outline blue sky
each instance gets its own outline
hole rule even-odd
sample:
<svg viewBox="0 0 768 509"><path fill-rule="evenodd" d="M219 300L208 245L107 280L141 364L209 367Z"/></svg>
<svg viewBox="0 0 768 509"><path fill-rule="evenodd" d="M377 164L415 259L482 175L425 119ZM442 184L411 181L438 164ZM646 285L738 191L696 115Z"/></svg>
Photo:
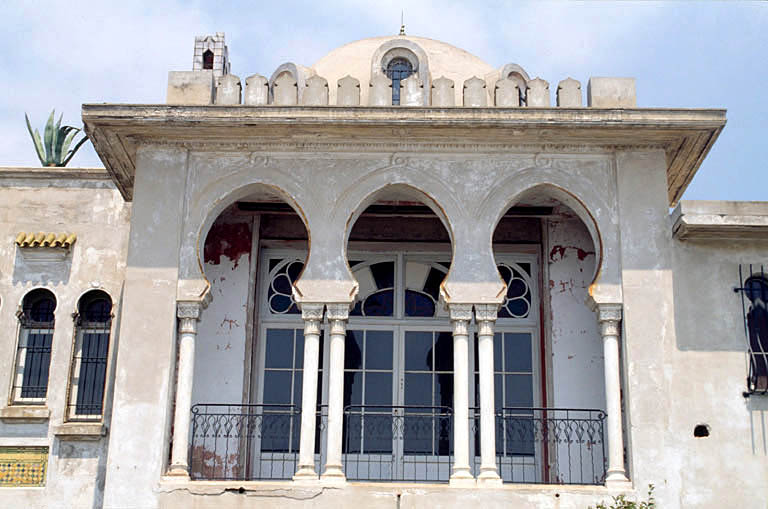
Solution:
<svg viewBox="0 0 768 509"><path fill-rule="evenodd" d="M35 166L39 164L24 124L24 111L28 112L34 126L42 127L52 107L64 113L65 123L80 126L80 104L93 102L164 103L168 70L191 70L194 35L226 31L233 73L243 78L256 72L268 76L279 64L288 61L310 65L337 46L366 37L397 34L401 9L405 8L406 33L445 41L475 54L495 67L512 62L522 65L532 77L539 76L553 84L569 76L585 84L590 76L636 76L639 107L726 108L729 114L726 127L683 198L692 199L768 200L768 159L765 154L768 131L768 2L576 2L358 1L289 2L259 1L218 2L138 0L128 2L92 1L53 2L16 0L3 8L0 63L0 166ZM89 144L73 159L69 166L102 166Z"/></svg>

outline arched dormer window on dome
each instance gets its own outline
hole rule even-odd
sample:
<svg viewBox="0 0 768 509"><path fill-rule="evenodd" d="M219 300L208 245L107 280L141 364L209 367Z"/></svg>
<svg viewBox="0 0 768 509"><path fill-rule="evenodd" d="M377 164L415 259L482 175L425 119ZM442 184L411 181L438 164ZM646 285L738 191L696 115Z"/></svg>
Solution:
<svg viewBox="0 0 768 509"><path fill-rule="evenodd" d="M413 64L407 59L400 56L389 61L384 71L387 77L392 80L392 105L400 105L400 87L401 81L407 78L414 73L414 69Z"/></svg>

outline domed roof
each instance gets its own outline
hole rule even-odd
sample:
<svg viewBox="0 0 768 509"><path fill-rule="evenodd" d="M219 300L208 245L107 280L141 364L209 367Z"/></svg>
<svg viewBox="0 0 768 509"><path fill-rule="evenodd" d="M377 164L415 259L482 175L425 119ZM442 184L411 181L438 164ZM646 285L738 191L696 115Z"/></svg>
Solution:
<svg viewBox="0 0 768 509"><path fill-rule="evenodd" d="M434 80L443 76L454 81L457 99L457 104L461 104L462 83L473 76L495 83L500 74L500 69L495 69L481 59L464 50L444 42L426 38L407 36L385 36L362 39L345 45L335 49L316 62L312 68L318 75L328 80L331 104L335 104L336 84L338 79L349 75L359 80L361 89L361 104L367 104L368 92L374 57L381 58L386 51L395 48L402 47L410 50L418 56L418 48L426 56L427 62L419 64L427 67L430 79ZM377 62L376 66L381 66L381 62Z"/></svg>

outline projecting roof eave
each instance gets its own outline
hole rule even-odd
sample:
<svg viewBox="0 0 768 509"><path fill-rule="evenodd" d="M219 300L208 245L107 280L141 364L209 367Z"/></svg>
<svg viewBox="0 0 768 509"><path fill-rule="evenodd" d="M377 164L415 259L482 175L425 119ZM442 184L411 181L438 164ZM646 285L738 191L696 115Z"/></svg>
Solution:
<svg viewBox="0 0 768 509"><path fill-rule="evenodd" d="M670 216L670 220L674 237L680 240L711 241L724 242L738 240L745 240L752 241L757 240L768 241L768 202L732 201L699 201L681 200Z"/></svg>
<svg viewBox="0 0 768 509"><path fill-rule="evenodd" d="M193 148L213 150L243 150L245 146L256 150L365 151L382 152L423 150L488 152L509 151L516 147L553 151L577 152L586 146L609 151L621 150L664 149L667 156L668 197L670 206L675 206L726 123L726 111L721 109L685 109L511 108L462 108L293 106L194 106L86 104L81 108L85 128L99 156L126 200L131 200L137 148L143 144L181 144Z"/></svg>

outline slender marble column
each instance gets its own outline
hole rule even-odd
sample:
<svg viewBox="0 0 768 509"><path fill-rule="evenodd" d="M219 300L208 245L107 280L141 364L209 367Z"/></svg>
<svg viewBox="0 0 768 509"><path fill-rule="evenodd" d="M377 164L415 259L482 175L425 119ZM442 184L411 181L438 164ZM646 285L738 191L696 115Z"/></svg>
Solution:
<svg viewBox="0 0 768 509"><path fill-rule="evenodd" d="M469 323L472 318L472 304L449 304L450 317L453 325L453 341L454 399L453 418L454 440L454 462L450 484L455 485L473 485L475 481L470 469L469 458L469 412L468 407L469 397L468 327Z"/></svg>
<svg viewBox="0 0 768 509"><path fill-rule="evenodd" d="M496 462L494 390L494 327L497 316L498 304L480 304L475 306L476 320L478 328L478 354L480 409L480 425L481 465L477 481L481 484L501 485L502 481L498 473Z"/></svg>
<svg viewBox="0 0 768 509"><path fill-rule="evenodd" d="M302 389L301 428L298 469L293 478L293 480L317 480L318 476L315 470L315 451L316 407L317 396L320 326L323 316L324 305L320 303L300 303L304 324L303 381Z"/></svg>
<svg viewBox="0 0 768 509"><path fill-rule="evenodd" d="M328 401L327 454L325 468L320 480L335 482L345 482L346 478L343 471L342 458L343 391L344 387L344 359L346 328L346 322L349 312L349 304L327 304L327 315L330 325L330 353Z"/></svg>
<svg viewBox="0 0 768 509"><path fill-rule="evenodd" d="M189 473L188 455L191 414L191 405L194 373L195 342L197 330L197 322L199 318L202 306L201 302L189 301L178 301L177 306L179 345L177 372L177 384L175 396L175 408L173 438L171 456L171 463L168 475L188 477Z"/></svg>
<svg viewBox="0 0 768 509"><path fill-rule="evenodd" d="M619 326L622 315L622 309L621 304L597 304L598 320L600 324L604 350L604 364L606 407L606 431L608 446L608 468L606 474L606 483L627 481L624 465L624 451L622 425L620 375Z"/></svg>

